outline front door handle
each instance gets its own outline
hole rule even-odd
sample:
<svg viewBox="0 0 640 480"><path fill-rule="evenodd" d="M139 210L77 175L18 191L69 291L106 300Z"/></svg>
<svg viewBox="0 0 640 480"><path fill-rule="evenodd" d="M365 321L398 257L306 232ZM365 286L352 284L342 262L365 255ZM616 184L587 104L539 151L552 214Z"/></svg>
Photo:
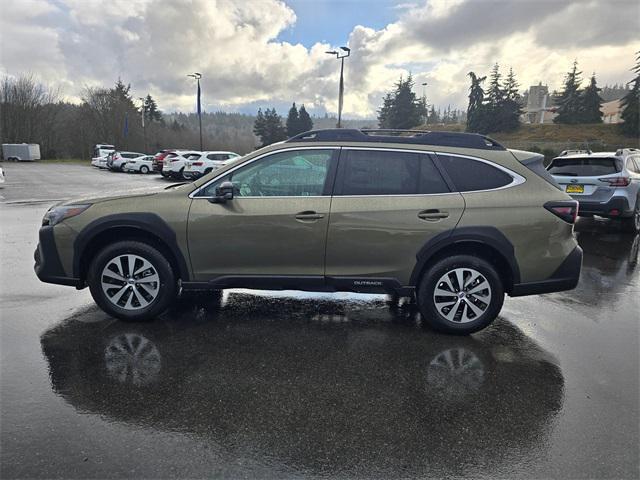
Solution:
<svg viewBox="0 0 640 480"><path fill-rule="evenodd" d="M315 221L324 218L324 215L318 213L314 211L302 211L304 212L300 212L295 215L296 220L297 220L304 222Z"/></svg>
<svg viewBox="0 0 640 480"><path fill-rule="evenodd" d="M449 217L449 213L435 209L425 210L418 213L418 218L428 221L436 221L447 218Z"/></svg>

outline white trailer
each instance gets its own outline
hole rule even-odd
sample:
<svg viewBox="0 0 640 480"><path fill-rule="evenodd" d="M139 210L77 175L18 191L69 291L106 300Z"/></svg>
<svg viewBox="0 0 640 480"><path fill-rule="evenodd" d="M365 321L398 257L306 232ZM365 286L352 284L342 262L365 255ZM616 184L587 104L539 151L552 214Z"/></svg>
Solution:
<svg viewBox="0 0 640 480"><path fill-rule="evenodd" d="M33 161L41 159L39 144L29 144L23 143L21 144L2 144L2 148L3 158L8 161Z"/></svg>

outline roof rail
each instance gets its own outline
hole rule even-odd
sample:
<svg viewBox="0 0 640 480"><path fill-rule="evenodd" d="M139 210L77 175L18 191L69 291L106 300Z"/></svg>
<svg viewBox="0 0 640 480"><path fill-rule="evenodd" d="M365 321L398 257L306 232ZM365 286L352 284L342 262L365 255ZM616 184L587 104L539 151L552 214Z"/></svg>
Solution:
<svg viewBox="0 0 640 480"><path fill-rule="evenodd" d="M586 154L591 155L593 152L589 149L567 149L569 150L564 150L558 155L559 157L578 154Z"/></svg>
<svg viewBox="0 0 640 480"><path fill-rule="evenodd" d="M374 143L394 143L426 145L460 147L490 150L506 150L503 146L489 137L480 134L438 131L390 129L324 129L305 132L289 138L286 143L301 142L351 142Z"/></svg>

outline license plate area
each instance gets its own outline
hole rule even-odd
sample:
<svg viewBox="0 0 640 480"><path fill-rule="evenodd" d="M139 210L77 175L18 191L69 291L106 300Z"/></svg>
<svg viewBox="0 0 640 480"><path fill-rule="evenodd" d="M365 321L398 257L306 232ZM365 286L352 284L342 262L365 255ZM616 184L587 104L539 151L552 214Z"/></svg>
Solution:
<svg viewBox="0 0 640 480"><path fill-rule="evenodd" d="M584 185L574 184L570 185L567 185L566 189L566 193L577 193L581 194L584 193Z"/></svg>

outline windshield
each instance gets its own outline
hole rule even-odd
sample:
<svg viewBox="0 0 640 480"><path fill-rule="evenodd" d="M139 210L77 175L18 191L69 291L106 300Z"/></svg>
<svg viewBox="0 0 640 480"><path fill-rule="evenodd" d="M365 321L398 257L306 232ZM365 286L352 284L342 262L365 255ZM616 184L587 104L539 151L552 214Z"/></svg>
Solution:
<svg viewBox="0 0 640 480"><path fill-rule="evenodd" d="M575 158L557 158L553 160L548 169L552 175L565 176L598 176L619 173L615 158L609 158L577 157Z"/></svg>

